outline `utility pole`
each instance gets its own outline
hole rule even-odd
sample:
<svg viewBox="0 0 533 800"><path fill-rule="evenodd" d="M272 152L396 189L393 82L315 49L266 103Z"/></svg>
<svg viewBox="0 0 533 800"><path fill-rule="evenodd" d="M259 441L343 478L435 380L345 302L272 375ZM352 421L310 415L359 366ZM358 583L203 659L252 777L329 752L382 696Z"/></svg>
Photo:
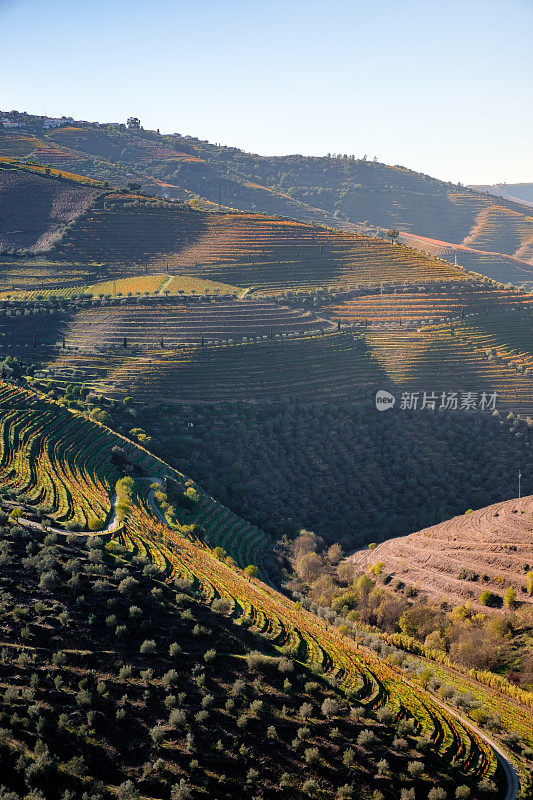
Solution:
<svg viewBox="0 0 533 800"><path fill-rule="evenodd" d="M518 470L518 497L520 500L521 496L521 472L522 471Z"/></svg>

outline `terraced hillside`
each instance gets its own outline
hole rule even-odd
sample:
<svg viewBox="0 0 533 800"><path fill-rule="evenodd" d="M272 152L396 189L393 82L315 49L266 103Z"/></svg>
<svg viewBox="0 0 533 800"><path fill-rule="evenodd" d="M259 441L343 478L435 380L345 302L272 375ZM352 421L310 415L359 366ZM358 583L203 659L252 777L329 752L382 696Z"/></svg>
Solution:
<svg viewBox="0 0 533 800"><path fill-rule="evenodd" d="M371 334L367 336L369 352L392 378L399 389L418 393L417 402L422 404L423 392L430 394L436 391L439 403L442 392L456 392L459 386L459 399L465 391L476 392L478 401L483 392L490 394L496 391L499 408L509 407L525 415L531 415L533 408L533 390L531 377L524 375L513 367L502 363L496 363L470 343L450 335L448 330L407 334L401 337L392 334Z"/></svg>
<svg viewBox="0 0 533 800"><path fill-rule="evenodd" d="M171 205L154 206L148 202L132 205L136 200L126 195L116 199L97 203L87 217L70 230L53 253L53 257L75 262L107 262L118 275L133 266L156 272L166 271L271 292L293 289L307 289L323 285L352 285L380 280L390 282L413 280L425 281L453 279L460 280L463 276L459 270L406 248L396 247L387 242L296 222L254 215L236 214L211 214L177 209Z"/></svg>
<svg viewBox="0 0 533 800"><path fill-rule="evenodd" d="M310 667L319 682L326 680L359 711L354 715L387 720L387 725L400 724L400 735L407 736L407 744L393 742L393 748L415 748L419 744L449 765L444 782L449 789L466 782L491 790L491 785L480 782L491 778L502 788L503 776L498 770L494 752L484 735L422 687L417 677L398 666L400 660L389 663L367 648L355 628L337 629L334 616L323 619L297 606L265 583L243 573L220 553L214 552L198 538L196 529L185 528L183 522L170 524L163 521L159 494L149 487L155 476L173 478L181 488L187 485L182 476L135 445L129 445L102 427L102 433L123 452L119 460L122 471L131 472L131 479L123 479L117 491L124 492L120 503L123 513L122 528L109 535L137 556L150 559L169 579L180 578L191 583L197 598L219 610L232 615L236 625L251 624L272 654L286 654L293 659L297 672ZM533 734L527 692L514 699L502 688L498 696L503 725L518 733L522 741L531 741ZM26 405L31 417L38 421L42 406L54 408L63 424L69 418L90 430L92 441L95 425L40 399L37 395L4 385L6 404ZM373 736L359 737L350 764L369 758L377 731ZM227 539L228 552L241 548L248 538L257 540L258 532L246 527L235 539ZM109 457L107 463L96 461L86 468L93 482L97 474L101 482L109 471ZM476 682L478 695L492 702L494 690ZM98 590L103 592L107 574L105 567L98 568L100 584ZM56 585L47 572L40 587L46 590ZM335 719L339 706L323 706L323 712ZM323 772L316 779L324 791L331 785ZM387 796L394 797L397 786L385 783L384 790ZM164 725L162 734L154 731L153 740L157 746L166 736ZM119 587L119 593L134 592L135 584ZM45 427L37 438L46 442L50 425ZM210 539L224 526L215 521ZM17 445L9 442L6 449L19 455ZM256 545L254 554L262 570L261 554ZM154 652L155 643L147 645L141 652ZM153 672L140 677L150 682L155 676ZM307 760L312 768L318 761L310 755ZM115 573L119 581L126 578L127 572ZM24 512L18 521L31 527L34 523L24 521ZM102 556L89 559L94 564L102 562ZM518 769L523 770L521 758L515 757ZM83 452L83 432L77 439ZM157 600L163 597L162 591L151 595ZM76 482L83 482L86 475L80 475ZM52 470L49 475L54 482L56 473ZM408 789L412 779L407 778L405 784ZM196 717L197 724L207 718ZM85 683L78 691L90 688ZM318 759L327 757L319 751ZM67 663L58 657L57 664Z"/></svg>
<svg viewBox="0 0 533 800"><path fill-rule="evenodd" d="M47 162L55 165L54 157L64 163L67 152L72 151L72 166L78 168L81 154L86 160L85 168L92 177L109 178L111 173L120 174L123 169L115 165L119 161L146 183L161 180L163 193L179 189L199 194L216 203L219 199L217 180L222 179L222 202L227 206L249 209L254 201L258 210L286 214L292 202L293 209L301 203L303 213L313 211L331 215L337 210L339 217L358 223L365 219L384 227L395 227L428 236L459 243L469 234L478 213L494 204L493 198L463 187L453 186L399 166L391 166L355 158L265 157L244 153L234 148L217 147L207 142L178 136L159 136L153 132L121 130L83 125L70 125L51 131L36 139L30 135L4 135L4 152L19 155L35 155L48 145ZM275 208L265 208L261 203L277 203Z"/></svg>
<svg viewBox="0 0 533 800"><path fill-rule="evenodd" d="M514 326L527 329L527 321L504 316L509 308L527 308L531 295L496 286L443 261L382 240L282 219L251 214L207 213L134 193L98 190L89 208L70 224L46 260L12 259L4 274L4 286L17 275L32 291L5 290L0 314L1 350L49 370L51 378L85 380L114 398L138 393L138 399L152 403L177 397L190 402L242 400L345 398L360 401L379 388L497 392L502 406L529 415L533 402L526 349L510 352L505 338ZM478 324L486 334L455 335L456 322L471 314L487 318ZM30 174L30 179L57 186L70 182ZM340 330L343 322L359 328L357 335Z"/></svg>
<svg viewBox="0 0 533 800"><path fill-rule="evenodd" d="M209 340L202 346L184 346L174 351L158 344L140 353L120 344L121 333L116 333L118 352L84 354L59 348L56 355L47 352L46 363L52 377L67 379L71 376L92 383L97 390L113 397L122 397L135 393L138 399L152 403L173 401L178 391L181 402L219 402L237 400L262 400L288 398L312 401L336 398L359 402L370 399L378 388L387 387L399 397L402 392L418 392L417 402L422 405L423 393L437 392L439 403L443 392L456 392L458 406L464 392L475 392L476 405L484 392L488 396L496 392L497 409L533 414L533 380L531 374L531 354L513 354L496 338L470 331L464 334L451 332L448 325L414 331L376 332L362 336L341 332L321 334L275 334L272 339L267 334L234 343ZM489 352L496 347L501 356ZM199 335L184 332L185 338Z"/></svg>
<svg viewBox="0 0 533 800"><path fill-rule="evenodd" d="M189 344L196 346L206 343L229 344L242 340L271 339L280 337L316 334L333 327L331 322L319 318L311 312L268 301L223 299L215 296L207 300L200 298L183 298L175 297L148 298L95 302L84 300L47 307L35 300L29 313L18 313L8 309L0 317L0 333L5 351L16 352L45 343L52 345L64 341L70 349L87 353L122 350L125 356L132 350L136 356L140 350L166 350Z"/></svg>
<svg viewBox="0 0 533 800"><path fill-rule="evenodd" d="M529 293L519 294L514 290L492 287L483 282L472 282L455 284L451 282L440 285L407 285L402 287L384 286L379 289L340 294L337 302L322 301L321 309L330 316L356 327L366 327L373 325L388 327L400 327L404 325L417 325L424 322L448 319L472 314L483 315L519 308L525 311L533 307L533 294Z"/></svg>
<svg viewBox="0 0 533 800"><path fill-rule="evenodd" d="M527 586L526 574L533 563L533 495L518 499L505 501L460 516L410 535L385 541L373 550L364 550L356 553L349 559L364 571L377 562L382 564L382 572L420 591L435 601L445 600L454 606L467 601L477 608L486 610L488 604L480 602L481 592L490 590L501 606L504 593L511 585L516 592L516 603L532 605L533 598Z"/></svg>
<svg viewBox="0 0 533 800"><path fill-rule="evenodd" d="M122 397L134 393L139 400L152 403L171 401L178 395L183 402L200 402L243 400L265 401L278 398L323 399L348 396L353 400L368 399L374 386L386 380L386 375L372 359L362 341L344 333L295 335L283 332L270 338L266 333L257 339L217 345L209 339L204 347L184 347L174 352L159 348L139 354L122 350L117 354L89 356L60 351L56 357L48 362L48 368L54 376L78 374L78 379L89 380L97 389L112 397Z"/></svg>
<svg viewBox="0 0 533 800"><path fill-rule="evenodd" d="M483 249L531 260L532 217L528 209L511 198L503 199L488 193L446 183L397 165L391 166L351 156L327 157L305 157L299 156L265 157L179 135L161 136L154 132L76 124L62 127L43 134L4 134L0 136L0 152L17 157L32 156L50 164L121 185L131 176L150 192L180 199L197 194L211 203L239 209L288 216L306 221L349 226L365 223L384 228L392 228L456 244L468 244L475 239ZM523 218L518 227L516 214Z"/></svg>
<svg viewBox="0 0 533 800"><path fill-rule="evenodd" d="M122 519L111 496L118 495L118 506L124 498L119 479L125 474L146 475L153 471L176 480L184 489L196 486L177 471L172 470L139 446L119 437L104 426L77 413L68 411L43 396L5 384L0 384L1 474L3 491L36 509L39 514L72 530L99 530L107 526L119 529ZM251 560L268 562L267 551L268 538L256 528L245 523L200 490L196 489L195 502L177 515L185 524L208 538L212 545L233 545L232 551L237 561L244 567ZM118 457L111 457L113 445L121 448Z"/></svg>
<svg viewBox="0 0 533 800"><path fill-rule="evenodd" d="M522 248L520 252L520 257L491 252L464 245L455 245L450 243L406 233L402 233L399 238L403 243L424 253L456 263L481 275L487 276L501 283L510 283L531 289L533 285L533 266L526 253Z"/></svg>

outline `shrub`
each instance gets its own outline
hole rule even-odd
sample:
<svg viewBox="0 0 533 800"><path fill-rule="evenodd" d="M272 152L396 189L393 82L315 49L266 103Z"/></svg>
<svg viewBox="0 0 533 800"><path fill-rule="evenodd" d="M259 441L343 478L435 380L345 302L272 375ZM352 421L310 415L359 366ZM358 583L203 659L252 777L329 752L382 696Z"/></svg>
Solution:
<svg viewBox="0 0 533 800"><path fill-rule="evenodd" d="M491 795L495 795L497 792L497 787L495 783L490 779L484 778L479 782L478 787L481 792L485 794Z"/></svg>
<svg viewBox="0 0 533 800"><path fill-rule="evenodd" d="M483 605L489 607L498 607L501 603L501 597L498 595L488 590L484 590L479 597L479 602Z"/></svg>
<svg viewBox="0 0 533 800"><path fill-rule="evenodd" d="M155 653L156 649L156 644L154 640L145 640L140 646L140 654L150 654Z"/></svg>
<svg viewBox="0 0 533 800"><path fill-rule="evenodd" d="M465 800L470 797L471 791L470 793L470 788L466 785L462 785L457 787L455 793L455 797L459 800Z"/></svg>
<svg viewBox="0 0 533 800"><path fill-rule="evenodd" d="M270 659L266 656L257 651L251 651L246 657L247 663L250 669L258 670L270 664Z"/></svg>
<svg viewBox="0 0 533 800"><path fill-rule="evenodd" d="M288 658L284 657L279 660L278 665L278 670L283 674L291 673L293 671L294 667L293 661Z"/></svg>
<svg viewBox="0 0 533 800"><path fill-rule="evenodd" d="M77 693L76 698L76 702L79 707L87 707L91 705L92 701L92 696L87 690L83 689Z"/></svg>
<svg viewBox="0 0 533 800"><path fill-rule="evenodd" d="M434 787L429 791L428 796L428 800L446 800L447 794L445 790L440 787Z"/></svg>
<svg viewBox="0 0 533 800"><path fill-rule="evenodd" d="M381 759L377 764L377 766L378 774L383 775L387 773L389 769L389 765L386 759Z"/></svg>
<svg viewBox="0 0 533 800"><path fill-rule="evenodd" d="M353 766L355 762L355 753L353 749L348 749L343 753L342 760L344 766L349 768Z"/></svg>
<svg viewBox="0 0 533 800"><path fill-rule="evenodd" d="M241 694L245 691L246 686L245 682L241 679L236 679L230 690L232 694L236 696Z"/></svg>
<svg viewBox="0 0 533 800"><path fill-rule="evenodd" d="M259 777L259 772L252 768L248 771L247 776L247 783L253 783L257 781Z"/></svg>
<svg viewBox="0 0 533 800"><path fill-rule="evenodd" d="M516 593L515 589L511 586L509 586L504 594L503 602L506 608L514 608L516 604Z"/></svg>
<svg viewBox="0 0 533 800"><path fill-rule="evenodd" d="M176 670L171 669L162 676L161 681L164 686L171 686L177 684L178 680L179 680L179 676Z"/></svg>
<svg viewBox="0 0 533 800"><path fill-rule="evenodd" d="M129 576L121 581L118 586L118 591L122 594L130 595L134 593L138 587L139 583L136 579L131 576Z"/></svg>
<svg viewBox="0 0 533 800"><path fill-rule="evenodd" d="M165 732L164 728L160 725L155 725L150 731L150 735L154 744L159 745L163 740L165 736Z"/></svg>
<svg viewBox="0 0 533 800"><path fill-rule="evenodd" d="M255 715L260 715L263 711L263 702L260 700L254 700L250 705L250 712Z"/></svg>
<svg viewBox="0 0 533 800"><path fill-rule="evenodd" d="M317 782L313 779L309 779L304 782L302 788L303 792L308 795L312 797L317 796L319 790L319 786Z"/></svg>
<svg viewBox="0 0 533 800"><path fill-rule="evenodd" d="M350 800L353 796L353 789L349 784L345 784L337 789L336 800Z"/></svg>
<svg viewBox="0 0 533 800"><path fill-rule="evenodd" d="M39 587L45 590L49 591L55 589L59 584L59 576L57 572L53 570L44 572L41 576L39 583Z"/></svg>
<svg viewBox="0 0 533 800"><path fill-rule="evenodd" d="M233 604L229 598L222 597L214 599L211 605L212 610L218 613L225 614L230 614L233 608Z"/></svg>
<svg viewBox="0 0 533 800"><path fill-rule="evenodd" d="M391 725L393 723L395 716L393 711L389 707L385 706L378 710L376 715L378 720L383 723L387 725Z"/></svg>
<svg viewBox="0 0 533 800"><path fill-rule="evenodd" d="M244 569L244 573L248 579L257 577L259 573L257 566L250 564L252 565L249 565Z"/></svg>

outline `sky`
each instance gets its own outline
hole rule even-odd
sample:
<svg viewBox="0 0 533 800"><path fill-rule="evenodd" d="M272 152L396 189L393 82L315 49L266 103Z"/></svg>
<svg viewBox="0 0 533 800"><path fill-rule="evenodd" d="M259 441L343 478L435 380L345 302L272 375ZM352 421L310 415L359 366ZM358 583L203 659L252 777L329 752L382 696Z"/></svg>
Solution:
<svg viewBox="0 0 533 800"><path fill-rule="evenodd" d="M100 121L124 121L131 115L139 117L144 127L186 134L265 155L346 153L410 167L442 179L466 183L533 182L533 61L532 56L533 0L327 0L200 0L0 0L0 109Z"/></svg>

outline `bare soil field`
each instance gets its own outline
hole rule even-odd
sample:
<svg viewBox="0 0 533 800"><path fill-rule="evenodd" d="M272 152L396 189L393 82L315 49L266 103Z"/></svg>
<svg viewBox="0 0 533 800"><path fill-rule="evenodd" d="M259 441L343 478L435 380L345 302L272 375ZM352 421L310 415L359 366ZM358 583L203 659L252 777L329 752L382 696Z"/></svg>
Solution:
<svg viewBox="0 0 533 800"><path fill-rule="evenodd" d="M526 573L533 568L533 495L519 499L504 501L470 513L465 514L407 536L387 540L375 548L354 553L349 559L365 571L371 566L382 565L377 571L392 577L391 588L397 580L414 588L432 600L446 601L454 605L467 602L482 609L479 599L481 592L488 590L501 597L509 586L515 587L517 603L533 603L533 598L526 592Z"/></svg>

